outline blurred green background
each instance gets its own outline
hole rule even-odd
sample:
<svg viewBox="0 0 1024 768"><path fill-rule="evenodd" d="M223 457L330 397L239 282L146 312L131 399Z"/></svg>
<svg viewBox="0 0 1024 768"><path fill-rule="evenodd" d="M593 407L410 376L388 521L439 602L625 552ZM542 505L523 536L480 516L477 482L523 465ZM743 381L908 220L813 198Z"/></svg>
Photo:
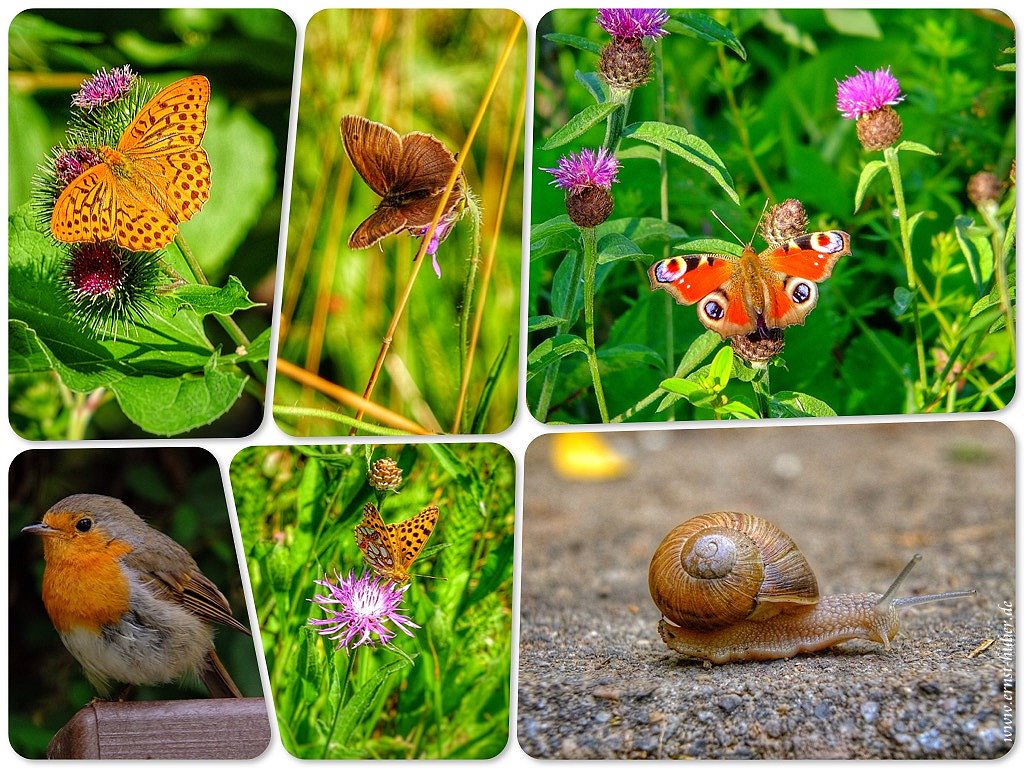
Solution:
<svg viewBox="0 0 1024 768"><path fill-rule="evenodd" d="M227 597L236 619L250 627L219 465L211 454L200 448L121 449L28 450L14 458L9 470L9 616L8 655L9 739L16 752L28 758L44 758L47 743L64 724L96 695L76 660L66 650L46 614L40 593L44 563L39 537L21 533L22 527L39 521L48 508L61 499L74 493L97 493L121 499L149 524L187 548L202 570ZM245 696L263 696L253 639L237 631L221 626L216 633L216 652ZM139 688L135 699L206 698L205 688L198 681L192 686L171 685Z"/></svg>
<svg viewBox="0 0 1024 768"><path fill-rule="evenodd" d="M9 28L9 124L8 163L9 214L30 200L33 175L65 134L72 96L85 78L100 69L129 65L152 85L163 86L190 74L205 74L211 82L211 100L203 143L213 167L211 197L200 213L180 228L213 285L223 284L228 275L239 276L253 300L265 305L234 316L251 339L270 325L276 273L296 38L294 22L283 12L271 9L69 10L37 10L21 12ZM12 426L29 439L50 439L60 435L59 395L47 375L21 375L11 380ZM227 414L210 426L191 432L190 437L249 435L262 421L263 405L246 393ZM144 435L111 402L94 417L91 437L135 437ZM236 346L211 322L212 338L229 350Z"/></svg>

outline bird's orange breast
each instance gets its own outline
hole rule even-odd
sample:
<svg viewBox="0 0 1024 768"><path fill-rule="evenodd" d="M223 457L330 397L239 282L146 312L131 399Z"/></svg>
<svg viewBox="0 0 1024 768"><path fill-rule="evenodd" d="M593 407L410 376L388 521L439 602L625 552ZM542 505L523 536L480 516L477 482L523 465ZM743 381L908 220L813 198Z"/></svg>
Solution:
<svg viewBox="0 0 1024 768"><path fill-rule="evenodd" d="M63 634L79 627L99 634L103 626L116 624L129 609L130 599L130 587L119 562L120 558L132 551L132 547L124 541L110 539L96 532L74 538L50 537L44 540L45 567L42 594L45 607L56 629Z"/></svg>

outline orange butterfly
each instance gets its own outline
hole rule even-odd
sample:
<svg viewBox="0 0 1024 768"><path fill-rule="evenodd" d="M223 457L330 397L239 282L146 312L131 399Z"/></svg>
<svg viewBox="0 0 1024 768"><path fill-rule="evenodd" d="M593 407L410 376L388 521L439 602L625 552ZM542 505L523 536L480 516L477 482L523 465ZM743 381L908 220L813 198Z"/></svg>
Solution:
<svg viewBox="0 0 1024 768"><path fill-rule="evenodd" d="M58 241L70 243L115 240L119 246L134 251L154 251L168 244L177 233L179 223L189 219L202 208L210 194L211 168L207 155L200 145L206 128L210 86L206 76L196 75L179 80L158 92L130 123L115 148L104 146L97 147L102 162L84 171L61 192L54 206L51 219L51 232Z"/></svg>
<svg viewBox="0 0 1024 768"><path fill-rule="evenodd" d="M740 257L716 253L676 256L656 262L648 271L652 289L664 289L680 304L698 304L698 320L724 338L757 332L761 338L768 338L768 330L803 323L818 299L817 284L828 278L835 264L841 257L850 253L850 237L845 231L831 230L800 235L782 243L773 244L759 255L748 243Z"/></svg>
<svg viewBox="0 0 1024 768"><path fill-rule="evenodd" d="M396 582L402 582L411 578L408 570L423 548L437 522L439 511L436 505L429 506L411 519L395 524L385 524L374 504L368 503L364 506L362 522L354 530L357 545L362 552L367 563L377 574Z"/></svg>

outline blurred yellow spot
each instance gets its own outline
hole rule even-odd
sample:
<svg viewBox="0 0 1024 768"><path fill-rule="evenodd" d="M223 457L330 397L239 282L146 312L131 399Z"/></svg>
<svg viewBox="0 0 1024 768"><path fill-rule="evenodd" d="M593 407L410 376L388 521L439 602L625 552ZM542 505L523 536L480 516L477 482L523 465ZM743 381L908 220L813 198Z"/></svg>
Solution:
<svg viewBox="0 0 1024 768"><path fill-rule="evenodd" d="M598 481L616 479L625 475L629 469L629 462L613 450L600 433L581 432L577 433L555 433L552 451L552 463L557 474L566 479L585 481Z"/></svg>

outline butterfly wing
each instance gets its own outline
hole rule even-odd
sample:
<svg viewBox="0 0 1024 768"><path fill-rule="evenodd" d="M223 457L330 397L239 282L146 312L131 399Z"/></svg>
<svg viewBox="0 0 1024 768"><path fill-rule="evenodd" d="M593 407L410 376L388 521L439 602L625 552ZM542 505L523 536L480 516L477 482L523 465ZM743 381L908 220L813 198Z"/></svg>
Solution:
<svg viewBox="0 0 1024 768"><path fill-rule="evenodd" d="M144 158L160 158L170 155L179 155L191 148L198 148L206 130L207 122L207 110L210 97L210 85L208 79L201 75L194 75L175 82L161 90L144 106L125 131L118 143L117 150L136 160Z"/></svg>
<svg viewBox="0 0 1024 768"><path fill-rule="evenodd" d="M389 526L390 532L398 550L399 559L403 568L407 569L421 552L437 522L439 511L437 505L431 505L412 518L397 524Z"/></svg>
<svg viewBox="0 0 1024 768"><path fill-rule="evenodd" d="M399 171L403 148L403 141L397 132L385 125L371 121L361 116L347 115L342 117L340 124L340 132L345 150L355 169L371 189L380 196L385 197L393 190L399 178Z"/></svg>
<svg viewBox="0 0 1024 768"><path fill-rule="evenodd" d="M648 273L652 289L665 289L679 304L690 305L696 303L713 291L720 288L732 278L736 270L736 262L714 254L696 254L688 256L678 256L658 261L648 269Z"/></svg>
<svg viewBox="0 0 1024 768"><path fill-rule="evenodd" d="M401 208L383 204L353 230L348 241L349 248L356 249L363 249L372 246L388 235L395 234L406 228L408 221L405 211Z"/></svg>
<svg viewBox="0 0 1024 768"><path fill-rule="evenodd" d="M421 132L412 132L403 136L401 140L402 151L396 183L393 190L393 194L415 198L440 194L445 188L456 165L455 157L435 136Z"/></svg>
<svg viewBox="0 0 1024 768"><path fill-rule="evenodd" d="M816 303L818 296L817 283L827 279L839 258L850 253L850 236L845 232L834 230L801 235L763 253L760 257L765 268L765 274L775 276L768 287L770 307L767 313L769 326L780 328L795 324L803 324Z"/></svg>
<svg viewBox="0 0 1024 768"><path fill-rule="evenodd" d="M51 232L58 241L67 243L101 241L115 239L115 213L117 206L117 182L109 166L102 163L87 170L76 178L63 190L54 204L50 224Z"/></svg>
<svg viewBox="0 0 1024 768"><path fill-rule="evenodd" d="M383 521L375 505L368 503L364 506L362 522L355 527L355 537L357 545L361 551L367 564L378 574L396 581L402 581L408 578L408 574L400 563L396 561L396 551L389 527Z"/></svg>

